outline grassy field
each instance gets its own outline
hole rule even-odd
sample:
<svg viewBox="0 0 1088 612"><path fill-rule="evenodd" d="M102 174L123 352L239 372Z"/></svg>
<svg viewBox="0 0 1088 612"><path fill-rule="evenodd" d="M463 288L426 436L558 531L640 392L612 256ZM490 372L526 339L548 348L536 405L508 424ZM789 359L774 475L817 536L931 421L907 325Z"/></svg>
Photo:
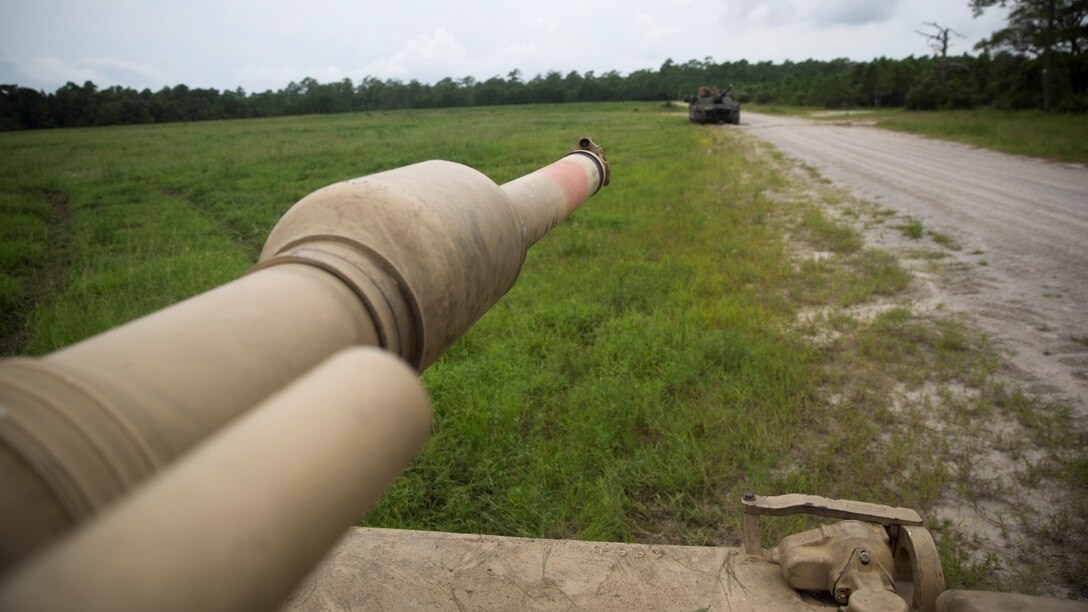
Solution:
<svg viewBox="0 0 1088 612"><path fill-rule="evenodd" d="M854 111L849 116L823 109L752 105L750 110L772 114L788 114L819 120L840 121L844 118L859 121L875 121L877 127L955 141L999 151L1071 163L1088 164L1088 114L1046 114L1036 111L999 111L991 110L911 112L900 109L865 109Z"/></svg>
<svg viewBox="0 0 1088 612"><path fill-rule="evenodd" d="M423 376L435 406L434 435L421 455L364 521L369 525L526 536L698 544L736 544L740 493L804 492L930 509L950 482L951 474L933 453L951 452L888 405L888 388L932 382L988 386L994 365L960 323L928 320L897 307L867 318L853 310L902 292L912 278L889 253L868 250L855 232L823 212L825 204L797 184L753 139L737 131L688 125L685 115L642 104L606 104L374 113L298 118L0 134L0 299L5 353L45 353L238 276L254 261L271 226L301 196L332 182L435 157L470 164L501 183L551 162L584 133L603 144L613 165L613 183L531 250L517 286ZM986 584L988 565L974 561L952 530L936 523L951 586ZM767 523L764 545L810 522L781 518ZM996 386L963 411L1003 405Z"/></svg>

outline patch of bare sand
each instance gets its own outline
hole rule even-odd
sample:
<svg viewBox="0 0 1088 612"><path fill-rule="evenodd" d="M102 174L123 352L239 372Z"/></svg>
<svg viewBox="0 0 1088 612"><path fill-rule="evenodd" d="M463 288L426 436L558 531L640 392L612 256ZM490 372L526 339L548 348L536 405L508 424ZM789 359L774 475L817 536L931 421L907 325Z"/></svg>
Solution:
<svg viewBox="0 0 1088 612"><path fill-rule="evenodd" d="M1038 420L1048 418L1046 414L1018 415L1014 409L990 409L976 414L979 389L959 384L896 385L890 406L900 428L921 428L931 447L944 462L949 484L930 513L932 522L960 540L961 564L983 573L981 586L994 589L1011 588L1060 597L1079 596L1076 573L1085 566L1084 517L1077 518L1077 499L1083 499L1083 492L1072 492L1054 476L1058 450L1039 446ZM997 378L1011 389L1024 389L1031 398L1031 412L1071 411L1075 418L1060 421L1083 431L1088 424L1087 387L1088 344L1074 332L1082 322L1081 307L1064 294L1069 281L1035 292L1034 279L1025 279L1015 265L990 266L991 255L966 231L952 237L942 232L923 231L923 238L912 237L907 227L922 224L916 216L859 198L849 188L828 182L819 172L803 164L788 170L791 178L825 203L824 214L859 231L867 246L891 252L914 274L909 288L897 296L838 311L863 323L890 309L905 307L922 316L959 316L977 333L988 337L1004 360ZM819 346L836 340L836 331L812 323L829 318L828 307L801 312L800 327L815 331L808 339ZM818 259L827 255L808 251L794 256Z"/></svg>

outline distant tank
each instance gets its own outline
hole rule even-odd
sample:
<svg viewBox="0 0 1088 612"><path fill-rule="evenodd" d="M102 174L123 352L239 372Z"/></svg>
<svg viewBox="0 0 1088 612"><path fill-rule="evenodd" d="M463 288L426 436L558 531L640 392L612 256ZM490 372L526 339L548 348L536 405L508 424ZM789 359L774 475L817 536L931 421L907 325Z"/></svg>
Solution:
<svg viewBox="0 0 1088 612"><path fill-rule="evenodd" d="M689 96L684 99L689 105L689 120L693 123L703 124L710 123L727 123L736 125L740 124L740 104L731 97L731 88L724 91L718 88L701 87L696 96Z"/></svg>

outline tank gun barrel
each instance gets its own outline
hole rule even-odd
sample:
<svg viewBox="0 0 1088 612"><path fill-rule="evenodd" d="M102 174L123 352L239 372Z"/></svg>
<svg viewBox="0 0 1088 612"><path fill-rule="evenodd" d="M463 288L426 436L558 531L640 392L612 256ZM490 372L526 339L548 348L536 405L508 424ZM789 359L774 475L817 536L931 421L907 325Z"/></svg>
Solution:
<svg viewBox="0 0 1088 612"><path fill-rule="evenodd" d="M355 520L370 507L416 453L429 434L431 414L425 392L410 367L383 350L357 347L342 351L232 423L54 547L17 568L0 589L0 610L204 611L272 610L281 602Z"/></svg>
<svg viewBox="0 0 1088 612"><path fill-rule="evenodd" d="M500 187L475 169L448 161L429 161L331 185L308 195L291 208L271 232L256 266L243 278L38 359L16 358L0 364L0 568L7 570L72 527L93 517L128 491L235 420L261 412L293 381L317 375L331 365L330 357L356 346L378 346L422 372L513 286L528 248L608 181L609 167L601 148L584 137L565 158ZM422 443L430 423L428 411L421 438L418 417L387 431L387 445L410 447L392 474L400 472ZM358 371L360 386L388 367L378 365ZM352 502L347 514L358 518L377 496L363 504ZM357 407L370 396L358 390L343 392ZM303 393L317 404L334 404L337 400ZM333 450L316 446L308 451L332 458ZM373 482L389 484L387 464Z"/></svg>

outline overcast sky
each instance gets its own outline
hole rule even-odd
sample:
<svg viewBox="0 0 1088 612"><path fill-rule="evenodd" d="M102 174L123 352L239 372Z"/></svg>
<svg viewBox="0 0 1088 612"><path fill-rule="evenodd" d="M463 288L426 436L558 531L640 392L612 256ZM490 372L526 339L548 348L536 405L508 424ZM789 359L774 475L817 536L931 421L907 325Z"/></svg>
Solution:
<svg viewBox="0 0 1088 612"><path fill-rule="evenodd" d="M433 82L447 76L484 79L519 69L526 78L552 70L567 72L656 69L669 57L679 64L690 59L770 61L846 58L865 61L881 56L896 58L930 53L925 40L914 31L933 20L964 35L954 39L953 53L970 52L975 42L1002 26L1005 11L993 9L982 17L973 19L966 0L622 0L487 0L468 2L441 0L294 0L0 0L0 81L51 91L69 81L156 89L174 84L254 91L279 88L308 76L323 82L368 76Z"/></svg>

